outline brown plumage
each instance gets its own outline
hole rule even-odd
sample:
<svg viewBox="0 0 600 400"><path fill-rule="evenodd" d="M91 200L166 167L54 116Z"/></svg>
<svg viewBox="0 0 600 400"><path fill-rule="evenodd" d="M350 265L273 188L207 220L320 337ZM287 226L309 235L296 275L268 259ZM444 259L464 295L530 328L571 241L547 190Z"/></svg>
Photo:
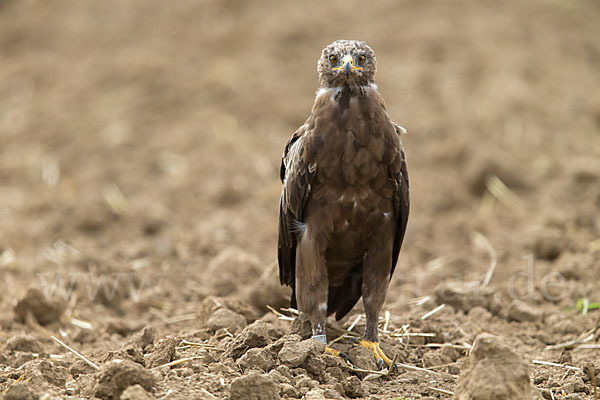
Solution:
<svg viewBox="0 0 600 400"><path fill-rule="evenodd" d="M325 323L327 315L335 313L338 320L347 314L362 295L367 319L363 345L372 349L379 362L390 363L378 346L377 322L398 257L406 228L409 210L408 177L400 133L404 130L390 120L383 99L374 83L376 60L373 51L364 42L339 40L324 48L318 66L321 87L318 92L309 118L294 134L285 147L280 174L283 185L280 203L278 259L281 283L293 287L291 304L309 317L312 325L314 338L325 342Z"/></svg>

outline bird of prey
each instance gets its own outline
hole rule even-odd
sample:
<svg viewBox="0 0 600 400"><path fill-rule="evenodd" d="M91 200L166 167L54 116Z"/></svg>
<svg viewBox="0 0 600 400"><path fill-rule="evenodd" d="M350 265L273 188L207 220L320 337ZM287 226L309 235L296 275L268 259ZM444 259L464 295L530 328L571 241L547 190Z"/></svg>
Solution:
<svg viewBox="0 0 600 400"><path fill-rule="evenodd" d="M405 130L390 120L384 102L373 80L377 67L374 51L363 41L337 40L324 49L318 63L320 85L309 118L293 135L285 147L280 170L282 185L279 213L278 262L281 283L292 287L291 306L308 316L312 327L313 338L326 344L326 317L335 312L337 321L345 316L362 296L366 315L366 330L360 344L372 350L378 364L390 366L392 362L379 347L378 321L390 280L395 268L406 229L409 211L409 184L405 158L400 136Z"/></svg>

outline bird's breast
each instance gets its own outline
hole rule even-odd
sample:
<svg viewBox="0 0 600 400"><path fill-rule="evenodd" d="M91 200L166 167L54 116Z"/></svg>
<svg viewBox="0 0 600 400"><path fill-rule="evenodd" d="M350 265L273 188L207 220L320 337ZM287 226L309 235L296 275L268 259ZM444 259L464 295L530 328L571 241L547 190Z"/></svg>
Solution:
<svg viewBox="0 0 600 400"><path fill-rule="evenodd" d="M388 167L399 150L399 140L380 97L374 88L369 87L361 91L345 92L346 89L330 89L318 95L313 112L313 125L311 131L313 150L316 155L320 179L334 185L338 179L342 185L376 185L379 175L389 176Z"/></svg>

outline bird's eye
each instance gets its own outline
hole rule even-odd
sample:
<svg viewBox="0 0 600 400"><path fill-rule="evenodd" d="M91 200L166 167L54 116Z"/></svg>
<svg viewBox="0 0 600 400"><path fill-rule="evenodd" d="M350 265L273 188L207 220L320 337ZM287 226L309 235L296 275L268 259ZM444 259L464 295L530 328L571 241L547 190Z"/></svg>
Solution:
<svg viewBox="0 0 600 400"><path fill-rule="evenodd" d="M330 54L329 59L332 64L336 64L338 61L338 57L335 55L331 55Z"/></svg>
<svg viewBox="0 0 600 400"><path fill-rule="evenodd" d="M357 60L358 60L359 65L360 64L364 64L366 60L366 56L362 55L360 55Z"/></svg>

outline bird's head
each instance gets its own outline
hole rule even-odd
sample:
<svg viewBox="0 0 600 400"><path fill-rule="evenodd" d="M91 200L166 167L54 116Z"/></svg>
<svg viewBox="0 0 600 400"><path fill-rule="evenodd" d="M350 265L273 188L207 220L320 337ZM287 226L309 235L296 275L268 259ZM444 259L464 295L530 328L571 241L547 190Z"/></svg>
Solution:
<svg viewBox="0 0 600 400"><path fill-rule="evenodd" d="M375 55L372 49L364 42L352 40L337 40L323 49L322 54L318 62L318 70L320 82L322 87L340 87L345 85L354 86L362 86L370 84L374 82L374 77L377 67Z"/></svg>

